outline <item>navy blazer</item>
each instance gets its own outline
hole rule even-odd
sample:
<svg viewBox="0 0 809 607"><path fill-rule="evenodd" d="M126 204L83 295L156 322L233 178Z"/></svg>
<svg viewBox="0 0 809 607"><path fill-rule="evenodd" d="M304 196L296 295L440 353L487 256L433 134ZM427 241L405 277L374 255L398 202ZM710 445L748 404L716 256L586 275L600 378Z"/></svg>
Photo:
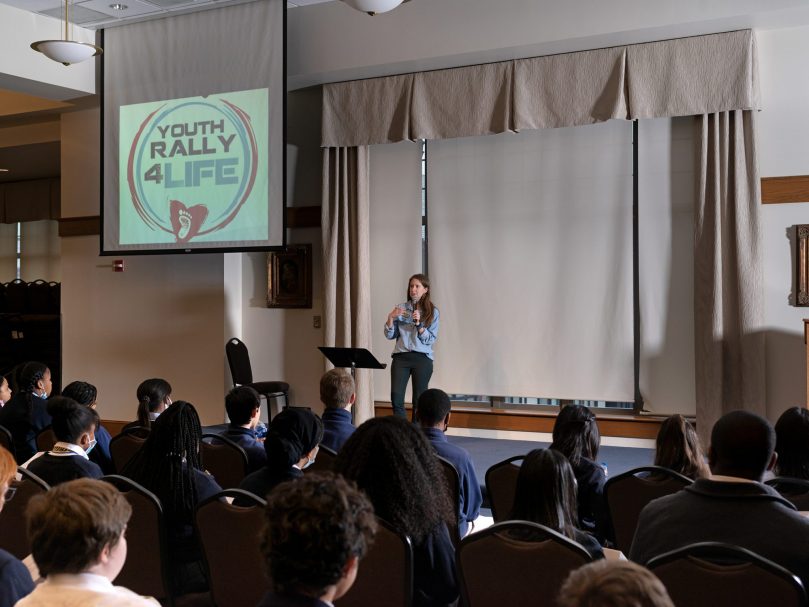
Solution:
<svg viewBox="0 0 809 607"><path fill-rule="evenodd" d="M0 607L12 607L16 602L29 594L33 591L35 586L27 569L23 563L12 555L4 550L0 549Z"/></svg>
<svg viewBox="0 0 809 607"><path fill-rule="evenodd" d="M293 467L282 469L276 469L266 466L248 476L240 483L239 488L247 491L265 500L268 493L276 486L286 481L298 479L303 477L303 473L300 469ZM248 503L240 502L240 498L236 498L233 504L244 506L251 505Z"/></svg>
<svg viewBox="0 0 809 607"><path fill-rule="evenodd" d="M321 417L323 424L324 432L321 444L338 453L343 445L353 433L356 429L352 422L352 417L351 413L348 409L338 408L326 408Z"/></svg>
<svg viewBox="0 0 809 607"><path fill-rule="evenodd" d="M39 432L51 425L51 416L47 413L46 400L27 392L15 392L10 401L0 408L0 424L9 430L12 436L16 452L16 459L18 464L23 464L37 452L36 437Z"/></svg>
<svg viewBox="0 0 809 607"><path fill-rule="evenodd" d="M256 434L254 430L234 425L231 424L222 435L234 442L244 449L248 459L248 474L256 471L263 467L267 461L267 455L263 443L256 438Z"/></svg>
<svg viewBox="0 0 809 607"><path fill-rule="evenodd" d="M478 517L482 501L482 493L470 455L466 450L449 442L444 432L436 428L421 428L438 454L454 465L459 474L460 486L460 534L462 538L466 535L469 522L474 520Z"/></svg>

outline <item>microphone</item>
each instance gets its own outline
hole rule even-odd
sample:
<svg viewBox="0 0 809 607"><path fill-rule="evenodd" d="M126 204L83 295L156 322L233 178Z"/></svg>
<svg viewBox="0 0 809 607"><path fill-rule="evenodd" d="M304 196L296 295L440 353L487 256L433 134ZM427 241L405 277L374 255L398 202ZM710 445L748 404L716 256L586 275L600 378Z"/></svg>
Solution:
<svg viewBox="0 0 809 607"><path fill-rule="evenodd" d="M412 314L413 312L417 311L418 307L418 303L419 299L415 298L411 298L410 303L412 308L411 317L411 322L413 317Z"/></svg>

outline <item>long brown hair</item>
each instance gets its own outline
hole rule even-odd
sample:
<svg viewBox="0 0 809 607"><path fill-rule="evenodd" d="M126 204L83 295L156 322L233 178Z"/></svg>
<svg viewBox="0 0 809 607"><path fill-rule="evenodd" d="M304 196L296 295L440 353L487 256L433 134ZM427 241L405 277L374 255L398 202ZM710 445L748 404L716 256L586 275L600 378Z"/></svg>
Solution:
<svg viewBox="0 0 809 607"><path fill-rule="evenodd" d="M664 467L673 470L693 479L709 477L709 470L705 462L700 441L694 428L682 415L676 414L666 419L661 425L656 441L655 465Z"/></svg>
<svg viewBox="0 0 809 607"><path fill-rule="evenodd" d="M430 294L431 292L429 278L423 274L419 273L413 275L408 279L408 283L406 301L410 301L410 295L409 291L410 283L414 279L419 281L427 290L417 304L423 315L421 322L423 325L428 326L432 323L435 307L431 300Z"/></svg>

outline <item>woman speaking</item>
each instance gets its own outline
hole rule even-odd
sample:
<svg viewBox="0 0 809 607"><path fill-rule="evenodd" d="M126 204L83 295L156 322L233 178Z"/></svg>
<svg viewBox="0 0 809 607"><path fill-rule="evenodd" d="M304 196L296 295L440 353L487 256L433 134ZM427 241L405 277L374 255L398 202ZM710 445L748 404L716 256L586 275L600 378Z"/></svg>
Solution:
<svg viewBox="0 0 809 607"><path fill-rule="evenodd" d="M385 337L396 341L391 368L391 398L394 414L406 418L404 398L408 380L412 375L413 420L414 420L418 398L427 388L433 369L433 344L438 336L439 312L431 301L429 279L424 274L415 274L408 281L408 302L397 305L389 314L385 326Z"/></svg>

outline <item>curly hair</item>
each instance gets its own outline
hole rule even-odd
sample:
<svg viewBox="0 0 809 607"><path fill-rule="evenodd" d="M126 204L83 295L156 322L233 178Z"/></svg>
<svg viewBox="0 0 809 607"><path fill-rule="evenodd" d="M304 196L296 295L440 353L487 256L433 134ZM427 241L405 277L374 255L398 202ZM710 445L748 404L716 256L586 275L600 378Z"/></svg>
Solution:
<svg viewBox="0 0 809 607"><path fill-rule="evenodd" d="M269 495L266 510L266 526L263 532L261 546L275 591L282 594L297 594L316 598L322 596L328 587L336 584L344 574L346 564L353 557L362 558L372 543L377 526L372 505L364 494L354 484L330 472L311 474L296 482L282 484Z"/></svg>
<svg viewBox="0 0 809 607"><path fill-rule="evenodd" d="M699 438L694 428L682 415L677 414L669 417L661 425L656 440L655 465L667 468L693 479L709 477L710 473L705 459Z"/></svg>
<svg viewBox="0 0 809 607"><path fill-rule="evenodd" d="M776 442L775 450L778 454L777 465L778 475L802 479L809 479L809 410L803 407L793 407L784 411L775 424Z"/></svg>
<svg viewBox="0 0 809 607"><path fill-rule="evenodd" d="M578 466L582 458L593 460L597 457L600 444L600 435L595 415L587 406L571 404L563 407L557 416L552 433L553 441L550 447L566 456L574 468Z"/></svg>
<svg viewBox="0 0 809 607"><path fill-rule="evenodd" d="M127 463L122 473L154 493L160 500L171 524L191 524L198 497L194 476L194 469L203 470L200 453L201 427L199 417L193 405L185 401L177 401L163 412L154 423L146 441L136 455Z"/></svg>
<svg viewBox="0 0 809 607"><path fill-rule="evenodd" d="M425 437L414 425L401 418L390 416L370 420L362 424L352 435L339 452L334 465L335 471L352 480L368 495L378 516L412 538L415 544L420 544L439 524L451 521L454 515L445 480L434 450Z"/></svg>

